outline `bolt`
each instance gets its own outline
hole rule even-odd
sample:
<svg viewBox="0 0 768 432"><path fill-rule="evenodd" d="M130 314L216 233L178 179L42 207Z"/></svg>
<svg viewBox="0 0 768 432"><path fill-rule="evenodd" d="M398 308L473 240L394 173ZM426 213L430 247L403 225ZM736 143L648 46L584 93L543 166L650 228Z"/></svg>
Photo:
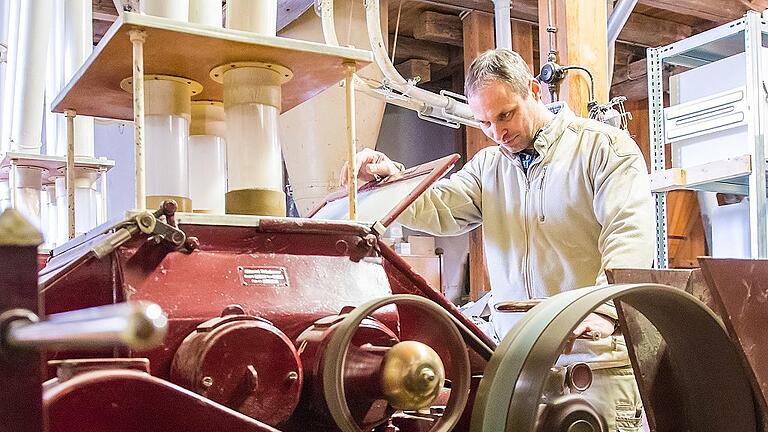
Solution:
<svg viewBox="0 0 768 432"><path fill-rule="evenodd" d="M197 237L191 236L192 237L187 237L185 244L186 249L190 252L194 250L199 249L200 245L199 239Z"/></svg>
<svg viewBox="0 0 768 432"><path fill-rule="evenodd" d="M420 379L425 383L430 383L435 380L436 376L434 371L430 368L429 367L425 367L420 370Z"/></svg>
<svg viewBox="0 0 768 432"><path fill-rule="evenodd" d="M296 371L292 371L288 373L286 378L289 382L293 383L298 381L298 374Z"/></svg>
<svg viewBox="0 0 768 432"><path fill-rule="evenodd" d="M176 245L180 245L182 244L184 240L184 236L179 232L173 232L171 236L171 238L172 242Z"/></svg>
<svg viewBox="0 0 768 432"><path fill-rule="evenodd" d="M144 215L143 215L139 218L139 222L142 226L147 228L151 226L153 221L152 215L146 214Z"/></svg>
<svg viewBox="0 0 768 432"><path fill-rule="evenodd" d="M204 376L201 381L202 385L206 388L210 388L213 384L213 378L209 376Z"/></svg>

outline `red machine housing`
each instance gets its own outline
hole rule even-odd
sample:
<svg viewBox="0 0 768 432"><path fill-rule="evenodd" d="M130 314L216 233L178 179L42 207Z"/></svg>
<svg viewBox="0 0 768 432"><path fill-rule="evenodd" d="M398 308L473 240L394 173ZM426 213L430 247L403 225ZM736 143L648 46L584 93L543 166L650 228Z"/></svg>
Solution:
<svg viewBox="0 0 768 432"><path fill-rule="evenodd" d="M205 399L210 422L225 417L244 422L239 430L272 430L268 425L284 430L306 429L306 421L322 411L323 401L311 384L317 379L317 356L323 345L322 320L333 320L343 309L395 293L419 294L434 300L475 334L465 340L481 340L489 347L494 345L445 298L431 288L365 224L241 216L177 215L178 226L189 237L197 237L199 246L192 250L176 250L141 233L106 255L98 253L109 235L97 233L56 250L40 277L40 290L46 314L133 300L146 300L159 304L169 316L168 333L162 346L147 352L120 350L101 353L49 352L49 359L88 357L128 357L149 359L151 376L142 377L140 372L120 370L87 372L54 386L44 398L54 430L74 430L62 425L74 424L65 418L85 400L105 410L89 409L89 424L108 425L113 414L106 402L122 403L129 412L150 402L166 407L165 427L190 426L189 401ZM432 342L439 354L442 336L431 333L427 318L406 308L390 307L375 312L370 327L359 336L386 345L415 335ZM385 420L390 413L372 398L359 411L372 426ZM481 373L486 361L470 348L475 373ZM141 389L143 401L125 396L128 389ZM335 430L327 418L311 430ZM361 399L369 390L359 385L351 397ZM108 398L91 398L94 391L104 396L105 386L112 389ZM136 420L135 430L141 430L142 420ZM145 425L153 427L149 416Z"/></svg>

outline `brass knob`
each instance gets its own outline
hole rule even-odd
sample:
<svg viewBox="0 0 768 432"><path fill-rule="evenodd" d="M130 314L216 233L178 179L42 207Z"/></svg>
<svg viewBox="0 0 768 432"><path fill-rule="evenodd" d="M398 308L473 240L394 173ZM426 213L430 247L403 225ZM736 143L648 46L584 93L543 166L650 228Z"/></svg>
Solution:
<svg viewBox="0 0 768 432"><path fill-rule="evenodd" d="M445 374L443 363L437 353L430 347L420 342L414 341L403 341L393 346L385 355L381 370L381 388L390 405L397 409L406 410L415 410L427 407L438 395L444 384Z"/></svg>

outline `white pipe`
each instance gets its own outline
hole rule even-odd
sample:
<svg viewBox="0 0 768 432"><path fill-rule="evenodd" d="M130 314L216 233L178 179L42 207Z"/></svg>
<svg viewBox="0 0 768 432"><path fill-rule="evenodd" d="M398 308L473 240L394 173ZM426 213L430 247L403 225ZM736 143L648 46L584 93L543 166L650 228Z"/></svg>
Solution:
<svg viewBox="0 0 768 432"><path fill-rule="evenodd" d="M16 65L16 90L14 94L14 112L11 131L11 148L19 151L39 154L41 145L41 127L43 116L45 81L46 63L52 10L47 0L26 0L21 3L19 34L18 46L19 58Z"/></svg>
<svg viewBox="0 0 768 432"><path fill-rule="evenodd" d="M55 234L56 244L60 245L68 241L68 214L67 197L66 178L63 176L59 176L54 179L54 189L56 208L56 222Z"/></svg>
<svg viewBox="0 0 768 432"><path fill-rule="evenodd" d="M190 126L189 149L189 170L190 196L194 205L193 212L223 214L225 210L225 200L227 172L224 111L222 102L206 101L194 101L192 105L192 117Z"/></svg>
<svg viewBox="0 0 768 432"><path fill-rule="evenodd" d="M223 19L222 10L222 4L221 0L189 0L189 22L221 28Z"/></svg>
<svg viewBox="0 0 768 432"><path fill-rule="evenodd" d="M52 103L63 86L64 76L63 68L64 58L65 23L64 2L58 1L53 3L54 13L52 19L47 60L46 87L45 92L46 105L45 120L45 139L47 155L65 155L66 147L65 137L60 136L61 129L59 120L61 115L52 111Z"/></svg>
<svg viewBox="0 0 768 432"><path fill-rule="evenodd" d="M227 6L226 27L230 29L249 31L263 35L272 36L276 36L277 0L227 0Z"/></svg>
<svg viewBox="0 0 768 432"><path fill-rule="evenodd" d="M495 31L496 47L499 48L503 48L512 49L511 21L510 10L510 0L493 0L494 6Z"/></svg>
<svg viewBox="0 0 768 432"><path fill-rule="evenodd" d="M161 17L186 22L189 15L189 0L142 0L140 3L140 9L143 14Z"/></svg>
<svg viewBox="0 0 768 432"><path fill-rule="evenodd" d="M57 225L58 221L57 218L58 214L57 213L55 187L54 183L43 184L43 192L46 198L45 200L44 198L47 218L43 220L46 226L45 233L46 243L49 248L54 248L57 244Z"/></svg>
<svg viewBox="0 0 768 432"><path fill-rule="evenodd" d="M91 53L93 48L92 4L91 0L65 0L64 4L65 26L64 84L69 82ZM74 130L75 156L94 157L94 123L91 117L78 116L75 119Z"/></svg>
<svg viewBox="0 0 768 432"><path fill-rule="evenodd" d="M19 50L18 43L20 19L20 0L9 0L8 28L6 37L4 41L8 49L7 53L7 62L5 65L5 75L3 83L2 81L3 93L0 102L2 106L2 122L0 132L0 152L4 152L10 150L10 143L11 127L13 119L13 108L15 84L16 68Z"/></svg>
<svg viewBox="0 0 768 432"><path fill-rule="evenodd" d="M227 135L228 191L259 188L281 191L283 187L283 174L278 133L278 119L280 112L280 93L281 75L275 71L265 68L245 67L228 70L223 74L225 112ZM258 169L253 168L258 160Z"/></svg>
<svg viewBox="0 0 768 432"><path fill-rule="evenodd" d="M146 182L147 206L151 208L157 207L162 200L169 199L177 200L179 211L193 211L189 193L188 156L189 121L191 113L191 95L200 91L201 87L198 83L180 78L154 75L145 75L145 138Z"/></svg>
<svg viewBox="0 0 768 432"><path fill-rule="evenodd" d="M13 206L32 221L37 227L41 227L41 196L42 184L41 179L42 169L37 167L19 166L13 166L14 174L13 173L14 183L12 193L14 197L13 202Z"/></svg>
<svg viewBox="0 0 768 432"><path fill-rule="evenodd" d="M7 64L8 32L11 21L10 0L5 0L0 3L0 45L2 45L0 48L3 52L4 61L0 62L0 134L3 129L3 125L6 121L4 116L2 116L2 107L4 99L4 84L7 74L6 70ZM3 149L2 139L0 139L0 154Z"/></svg>
<svg viewBox="0 0 768 432"><path fill-rule="evenodd" d="M0 211L10 208L11 204L10 189L8 180L0 180Z"/></svg>

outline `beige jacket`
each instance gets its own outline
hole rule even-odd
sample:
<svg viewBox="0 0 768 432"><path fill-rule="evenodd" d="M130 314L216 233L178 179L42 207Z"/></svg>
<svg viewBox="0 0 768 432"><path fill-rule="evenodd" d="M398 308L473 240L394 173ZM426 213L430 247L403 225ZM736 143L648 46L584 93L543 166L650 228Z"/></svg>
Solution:
<svg viewBox="0 0 768 432"><path fill-rule="evenodd" d="M595 121L577 117L564 105L557 115L535 138L534 147L539 155L525 174L517 156L498 146L482 149L459 171L448 178L440 180L402 214L399 221L409 227L437 235L456 235L470 230L482 224L484 245L493 295L491 302L495 330L501 338L511 327L492 306L502 301L547 297L572 289L606 283L605 268L650 267L653 261L654 241L654 208L644 159L635 143L626 132ZM582 352L589 358L573 357L606 367L627 363L623 340L600 341L605 347L578 342L573 354ZM615 308L601 308L600 312L616 318Z"/></svg>

